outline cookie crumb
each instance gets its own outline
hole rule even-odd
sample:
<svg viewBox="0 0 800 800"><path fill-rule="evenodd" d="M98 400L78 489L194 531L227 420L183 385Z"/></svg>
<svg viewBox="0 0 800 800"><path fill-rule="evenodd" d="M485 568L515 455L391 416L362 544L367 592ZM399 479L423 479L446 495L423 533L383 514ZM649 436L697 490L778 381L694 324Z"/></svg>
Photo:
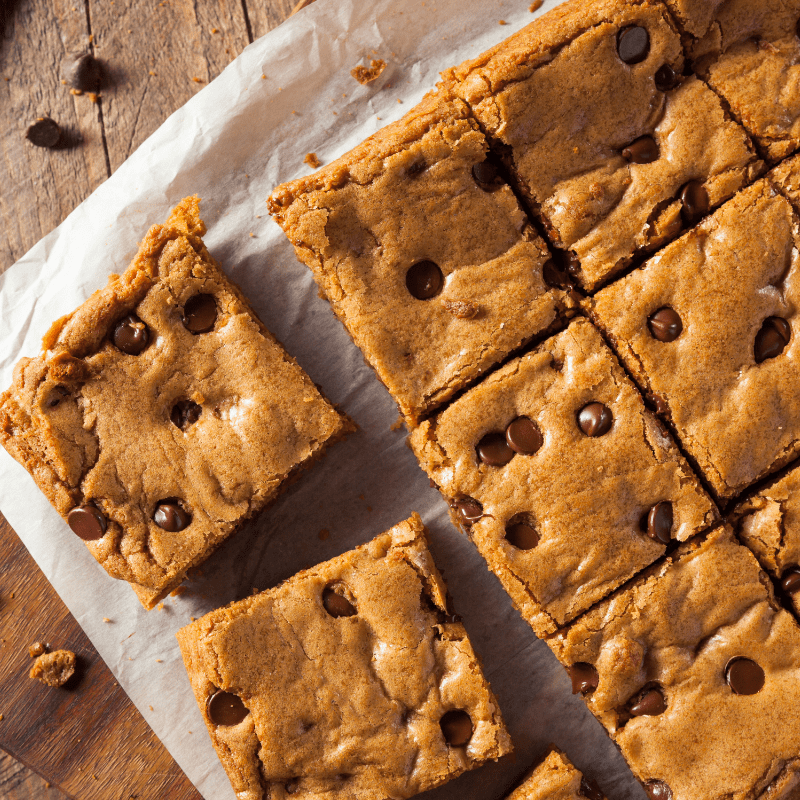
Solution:
<svg viewBox="0 0 800 800"><path fill-rule="evenodd" d="M405 422L402 416L399 416L395 422L390 426L390 430L394 431L399 430L403 427Z"/></svg>
<svg viewBox="0 0 800 800"><path fill-rule="evenodd" d="M104 617L102 621L105 623L111 623L112 621L110 618L106 617Z"/></svg>
<svg viewBox="0 0 800 800"><path fill-rule="evenodd" d="M194 76L192 77L192 81L198 83L202 83L204 82L201 78Z"/></svg>
<svg viewBox="0 0 800 800"><path fill-rule="evenodd" d="M543 4L543 0L534 0L529 7L529 11L532 13L536 11L541 8Z"/></svg>
<svg viewBox="0 0 800 800"><path fill-rule="evenodd" d="M370 68L360 65L351 70L351 74L361 85L365 85L377 79L382 73L386 66L386 62L381 59L371 59Z"/></svg>
<svg viewBox="0 0 800 800"><path fill-rule="evenodd" d="M156 659L156 662L159 663L163 663L163 660L159 658L160 659Z"/></svg>
<svg viewBox="0 0 800 800"><path fill-rule="evenodd" d="M321 166L321 163L315 152L310 152L305 155L304 162L310 166L315 169Z"/></svg>
<svg viewBox="0 0 800 800"><path fill-rule="evenodd" d="M443 306L452 315L459 319L472 319L476 317L480 309L479 305L472 301L463 301L443 300Z"/></svg>
<svg viewBox="0 0 800 800"><path fill-rule="evenodd" d="M162 602L157 606L157 610L162 611L164 610L164 603Z"/></svg>
<svg viewBox="0 0 800 800"><path fill-rule="evenodd" d="M154 711L154 709L152 705L150 705L148 706L150 711Z"/></svg>
<svg viewBox="0 0 800 800"><path fill-rule="evenodd" d="M83 95L83 91L79 89L75 88L71 88L70 90L70 94L74 96L79 96Z"/></svg>
<svg viewBox="0 0 800 800"><path fill-rule="evenodd" d="M502 25L506 25L508 24L505 20L501 19L500 21L499 19L499 24Z"/></svg>
<svg viewBox="0 0 800 800"><path fill-rule="evenodd" d="M37 679L49 686L56 687L62 686L71 678L75 671L76 657L74 653L68 650L57 650L41 655L37 658L29 673L30 679Z"/></svg>
<svg viewBox="0 0 800 800"><path fill-rule="evenodd" d="M186 592L186 587L181 585L175 588L170 594L171 597L178 597Z"/></svg>
<svg viewBox="0 0 800 800"><path fill-rule="evenodd" d="M217 28L212 28L211 31L212 34L215 34L219 32Z"/></svg>
<svg viewBox="0 0 800 800"><path fill-rule="evenodd" d="M42 655L46 652L46 648L42 642L37 641L29 646L28 651L30 658L35 658Z"/></svg>
<svg viewBox="0 0 800 800"><path fill-rule="evenodd" d="M0 714L0 721L3 721L4 717L4 716L1 712Z"/></svg>

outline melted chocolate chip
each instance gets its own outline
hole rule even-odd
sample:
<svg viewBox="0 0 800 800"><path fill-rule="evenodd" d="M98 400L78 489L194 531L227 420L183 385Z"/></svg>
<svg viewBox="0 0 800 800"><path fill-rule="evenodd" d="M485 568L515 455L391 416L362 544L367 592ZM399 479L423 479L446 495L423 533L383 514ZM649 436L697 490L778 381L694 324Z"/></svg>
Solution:
<svg viewBox="0 0 800 800"><path fill-rule="evenodd" d="M666 702L662 690L656 686L645 691L629 708L630 715L634 717L645 716L658 716L666 710Z"/></svg>
<svg viewBox="0 0 800 800"><path fill-rule="evenodd" d="M154 523L166 531L173 532L177 532L185 529L191 523L191 516L184 510L176 499L172 498L160 501L157 505L153 517Z"/></svg>
<svg viewBox="0 0 800 800"><path fill-rule="evenodd" d="M602 436L609 432L612 426L613 418L611 411L604 405L598 402L592 402L583 407L578 414L578 425L582 432L586 435L594 438Z"/></svg>
<svg viewBox="0 0 800 800"><path fill-rule="evenodd" d="M683 329L682 321L679 315L670 307L663 307L650 316L648 320L648 327L653 338L659 341L667 343L675 341L680 335Z"/></svg>
<svg viewBox="0 0 800 800"><path fill-rule="evenodd" d="M517 417L508 426L506 430L505 437L509 447L516 453L524 455L534 455L542 446L544 441L541 433L536 423L531 420L527 417Z"/></svg>
<svg viewBox="0 0 800 800"><path fill-rule="evenodd" d="M566 668L572 683L572 694L578 694L579 693L584 695L596 689L599 684L599 675L596 668L591 664L584 662L577 662Z"/></svg>
<svg viewBox="0 0 800 800"><path fill-rule="evenodd" d="M230 726L238 724L243 721L249 712L240 698L236 694L219 690L208 698L207 705L207 714L213 724L220 726Z"/></svg>
<svg viewBox="0 0 800 800"><path fill-rule="evenodd" d="M483 508L481 504L472 498L467 497L457 500L455 503L456 508L458 509L463 519L466 523L471 524L480 519L483 515Z"/></svg>
<svg viewBox="0 0 800 800"><path fill-rule="evenodd" d="M534 527L528 523L524 522L517 522L507 525L505 533L505 537L509 544L518 549L524 551L531 550L537 546L540 538L538 533Z"/></svg>
<svg viewBox="0 0 800 800"><path fill-rule="evenodd" d="M419 161L409 166L406 172L407 176L411 178L415 178L427 169L427 164L423 161Z"/></svg>
<svg viewBox="0 0 800 800"><path fill-rule="evenodd" d="M474 727L471 719L468 713L463 710L452 710L445 713L440 720L440 726L446 742L449 746L456 747L464 746L468 743L472 736L474 731Z"/></svg>
<svg viewBox="0 0 800 800"><path fill-rule="evenodd" d="M107 520L100 510L93 505L87 504L72 509L68 515L68 524L72 531L84 541L93 541L102 538L107 529Z"/></svg>
<svg viewBox="0 0 800 800"><path fill-rule="evenodd" d="M672 800L672 792L670 788L665 782L658 780L649 780L644 783L644 788L650 800Z"/></svg>
<svg viewBox="0 0 800 800"><path fill-rule="evenodd" d="M419 300L428 300L439 294L442 288L444 281L442 272L438 265L429 260L423 260L413 265L406 274L406 285L409 292L413 297Z"/></svg>
<svg viewBox="0 0 800 800"><path fill-rule="evenodd" d="M742 657L737 657L729 661L725 670L726 680L732 691L738 695L752 695L757 693L763 688L765 680L764 670L755 662L750 659Z"/></svg>
<svg viewBox="0 0 800 800"><path fill-rule="evenodd" d="M148 327L138 316L131 314L118 321L114 329L112 338L115 346L124 353L131 355L139 355L147 346L150 340Z"/></svg>
<svg viewBox="0 0 800 800"><path fill-rule="evenodd" d="M679 74L669 64L665 64L655 73L655 84L657 89L662 92L666 92L672 90L678 85L680 78Z"/></svg>
<svg viewBox="0 0 800 800"><path fill-rule="evenodd" d="M322 594L322 604L328 614L333 617L350 617L356 615L357 611L353 604L342 594L343 588L339 585L333 584L325 587Z"/></svg>
<svg viewBox="0 0 800 800"><path fill-rule="evenodd" d="M509 463L516 453L508 444L504 435L499 433L491 433L484 436L477 445L477 453L481 461L486 464L492 466L503 466Z"/></svg>
<svg viewBox="0 0 800 800"><path fill-rule="evenodd" d="M547 261L543 267L542 276L545 284L550 287L565 290L570 288L570 283L564 272L558 267L552 259Z"/></svg>
<svg viewBox="0 0 800 800"><path fill-rule="evenodd" d="M795 566L787 569L784 572L781 579L781 587L783 591L789 594L794 594L800 591L800 567Z"/></svg>
<svg viewBox="0 0 800 800"><path fill-rule="evenodd" d="M472 168L472 174L474 179L480 188L487 192L495 191L502 186L502 179L499 177L497 165L491 160L488 159L484 161L476 164Z"/></svg>
<svg viewBox="0 0 800 800"><path fill-rule="evenodd" d="M579 792L582 796L588 798L588 800L605 800L603 793L596 781L585 776L581 776Z"/></svg>
<svg viewBox="0 0 800 800"><path fill-rule="evenodd" d="M659 157L659 149L658 145L653 137L648 134L637 139L622 150L622 156L629 162L637 164L648 164L656 161Z"/></svg>
<svg viewBox="0 0 800 800"><path fill-rule="evenodd" d="M708 192L700 181L694 180L687 183L681 190L679 196L682 203L681 214L686 225L690 225L696 222L708 213L710 208L710 202Z"/></svg>
<svg viewBox="0 0 800 800"><path fill-rule="evenodd" d="M102 78L102 68L99 61L89 53L83 53L66 60L63 65L63 75L69 85L82 92L95 92L99 90Z"/></svg>
<svg viewBox="0 0 800 800"><path fill-rule="evenodd" d="M173 424L182 430L186 430L191 425L195 423L201 415L203 409L198 404L190 400L182 400L175 404L172 409L170 417Z"/></svg>
<svg viewBox="0 0 800 800"><path fill-rule="evenodd" d="M62 386L55 386L51 391L45 403L47 408L56 408L69 394L68 390Z"/></svg>
<svg viewBox="0 0 800 800"><path fill-rule="evenodd" d="M778 317L769 317L765 321L755 339L754 354L756 363L760 363L766 360L776 357L782 353L791 338L791 327L785 319Z"/></svg>
<svg viewBox="0 0 800 800"><path fill-rule="evenodd" d="M213 295L207 294L196 294L184 306L182 320L185 327L194 334L204 333L213 329L217 318L217 306Z"/></svg>
<svg viewBox="0 0 800 800"><path fill-rule="evenodd" d="M44 117L38 119L26 129L25 137L34 145L38 147L49 148L53 148L59 143L61 136L61 130L57 123L49 117Z"/></svg>
<svg viewBox="0 0 800 800"><path fill-rule="evenodd" d="M654 505L650 510L647 516L647 533L650 538L663 544L668 544L672 541L673 511L672 503L668 501L663 501Z"/></svg>
<svg viewBox="0 0 800 800"><path fill-rule="evenodd" d="M650 39L649 34L646 28L639 26L629 26L619 31L617 38L617 49L620 59L625 63L631 65L639 63L645 60L650 50Z"/></svg>

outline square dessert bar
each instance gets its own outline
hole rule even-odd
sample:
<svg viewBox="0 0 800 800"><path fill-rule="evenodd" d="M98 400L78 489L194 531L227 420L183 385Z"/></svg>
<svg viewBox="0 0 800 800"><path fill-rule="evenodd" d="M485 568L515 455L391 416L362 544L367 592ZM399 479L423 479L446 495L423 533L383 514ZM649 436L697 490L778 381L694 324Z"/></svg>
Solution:
<svg viewBox="0 0 800 800"><path fill-rule="evenodd" d="M683 54L681 38L664 6L648 0L574 0L560 5L482 56L443 73L445 86L469 103L484 130L505 156L515 182L557 247L569 252L574 274L582 286L591 291L626 268L636 257L672 239L758 174L762 166L745 131L727 116L717 96L695 77L683 79Z"/></svg>
<svg viewBox="0 0 800 800"><path fill-rule="evenodd" d="M552 286L565 284L550 262L547 247L531 226L510 188L501 180L483 137L464 103L433 94L397 123L390 125L323 170L275 189L269 201L270 211L294 244L298 257L312 269L320 290L412 425L523 343L557 325L569 304L568 293Z"/></svg>
<svg viewBox="0 0 800 800"><path fill-rule="evenodd" d="M533 351L505 365L410 435L410 444L420 463L450 503L452 520L467 532L524 617L540 637L554 632L662 555L670 541L687 539L717 521L717 510L660 422L653 416L601 337L588 321L580 319Z"/></svg>
<svg viewBox="0 0 800 800"><path fill-rule="evenodd" d="M687 35L688 51L695 71L724 99L733 115L748 131L769 160L776 161L796 150L800 144L800 40L797 35L800 18L800 0L664 0Z"/></svg>
<svg viewBox="0 0 800 800"><path fill-rule="evenodd" d="M684 544L674 554L554 637L549 644L571 675L574 691L583 693L587 705L608 731L652 800L690 800L718 798L795 798L800 781L800 629L792 616L775 602L769 582L750 551L738 543L729 527L718 528L702 540Z"/></svg>
<svg viewBox="0 0 800 800"><path fill-rule="evenodd" d="M800 615L800 467L795 466L784 475L737 505L730 516L739 539L752 550L762 567L771 575L794 610Z"/></svg>
<svg viewBox="0 0 800 800"><path fill-rule="evenodd" d="M679 438L719 497L728 499L800 454L800 417L796 387L800 378L800 339L792 333L800 329L796 312L800 298L800 227L790 204L764 179L737 195L689 233L660 252L640 269L597 294L589 303L594 318L608 334L630 371L652 395L662 413L671 420Z"/></svg>
<svg viewBox="0 0 800 800"><path fill-rule="evenodd" d="M505 800L605 800L603 793L593 780L585 778L582 774L557 747L552 746L541 762L528 772L518 787L507 796Z"/></svg>
<svg viewBox="0 0 800 800"><path fill-rule="evenodd" d="M272 589L210 613L178 632L177 636L191 683L214 745L240 800L281 800L286 797L315 798L334 796L360 800L409 798L513 749L495 700L462 624L448 609L445 585L428 550L426 532L417 514L367 544L300 573Z"/></svg>
<svg viewBox="0 0 800 800"><path fill-rule="evenodd" d="M261 511L293 474L319 456L326 445L351 429L353 425L330 405L299 366L261 324L237 288L226 278L201 241L206 228L200 219L197 197L186 198L175 208L166 224L151 227L130 267L71 314L58 320L45 335L41 355L18 362L11 387L0 396L0 443L23 466L109 575L131 582L144 605L150 607L183 580L187 570L201 562L246 519Z"/></svg>

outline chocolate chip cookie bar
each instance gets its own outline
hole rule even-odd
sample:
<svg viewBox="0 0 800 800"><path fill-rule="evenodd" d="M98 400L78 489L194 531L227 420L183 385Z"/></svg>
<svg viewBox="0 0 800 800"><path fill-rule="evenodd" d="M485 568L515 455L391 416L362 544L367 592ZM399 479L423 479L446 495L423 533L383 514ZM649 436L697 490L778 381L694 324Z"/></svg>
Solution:
<svg viewBox="0 0 800 800"><path fill-rule="evenodd" d="M179 631L177 636L193 689L215 747L239 800L281 800L289 795L304 798L335 796L367 800L379 797L408 798L512 750L495 698L483 676L465 629L448 607L446 588L428 550L426 531L416 514L365 545L298 574L277 587L215 611Z"/></svg>
<svg viewBox="0 0 800 800"><path fill-rule="evenodd" d="M539 764L530 770L518 787L507 796L505 800L604 800L604 795L593 780L585 778L582 774L557 747L553 745Z"/></svg>
<svg viewBox="0 0 800 800"><path fill-rule="evenodd" d="M487 142L463 102L431 94L414 110L320 172L277 188L270 197L269 209L295 247L298 257L312 269L319 288L412 425L516 348L558 324L569 305L568 293L556 287L564 281L550 260L546 245L533 229L488 153Z"/></svg>
<svg viewBox="0 0 800 800"><path fill-rule="evenodd" d="M443 85L467 102L495 146L504 153L510 174L556 246L569 254L574 275L584 288L593 290L616 275L636 258L672 239L757 176L762 166L745 130L728 117L718 97L696 77L682 78L684 59L680 35L665 8L656 2L612 0L574 0L561 5L486 53L444 73Z"/></svg>
<svg viewBox="0 0 800 800"><path fill-rule="evenodd" d="M797 35L800 18L800 0L664 0L688 36L688 49L694 70L723 98L733 115L748 131L769 161L776 161L790 154L800 146L800 40Z"/></svg>
<svg viewBox="0 0 800 800"><path fill-rule="evenodd" d="M580 319L533 351L505 365L438 414L415 429L408 440L421 465L448 500L454 522L465 530L537 635L551 634L661 556L673 540L683 541L717 521L717 510L662 425L651 413L601 337L588 321Z"/></svg>
<svg viewBox="0 0 800 800"><path fill-rule="evenodd" d="M734 197L700 225L660 252L645 265L587 301L595 320L605 329L631 373L649 390L660 411L671 420L680 440L718 496L728 499L800 454L800 408L796 388L800 374L800 339L793 333L800 329L796 311L800 297L800 226L789 202L765 179Z"/></svg>
<svg viewBox="0 0 800 800"><path fill-rule="evenodd" d="M44 337L41 356L22 359L15 369L12 387L0 396L0 442L27 471L109 575L131 582L143 603L149 608L183 580L187 570L202 561L243 522L264 508L292 475L318 457L326 446L353 427L323 397L305 373L257 319L238 289L228 280L205 248L197 197L189 197L176 207L166 224L152 227L127 271L94 294L73 313L57 321Z"/></svg>
<svg viewBox="0 0 800 800"><path fill-rule="evenodd" d="M795 798L800 781L800 713L797 702L800 691L800 629L792 616L775 601L769 581L748 549L740 545L727 525L686 545L553 638L550 645L571 674L574 691L582 693L587 704L612 737L652 800L688 800L720 798Z"/></svg>

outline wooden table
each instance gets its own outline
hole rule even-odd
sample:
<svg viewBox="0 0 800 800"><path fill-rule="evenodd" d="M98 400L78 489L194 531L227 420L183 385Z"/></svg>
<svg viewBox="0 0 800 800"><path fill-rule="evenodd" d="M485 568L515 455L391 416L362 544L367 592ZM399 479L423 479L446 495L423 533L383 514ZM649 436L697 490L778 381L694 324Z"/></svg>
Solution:
<svg viewBox="0 0 800 800"><path fill-rule="evenodd" d="M298 4L293 0L0 0L0 147L0 273L51 230L115 170L174 111L214 78L245 46L282 22ZM0 515L0 747L10 755L0 755L0 796L5 800L34 800L70 797L83 800L140 799L199 800L199 795L145 723L4 518ZM51 689L27 678L30 662L26 648L37 639L79 654L79 678L61 689ZM105 67L104 84L97 99L73 93L62 81L62 64L68 54L91 50ZM54 150L34 147L22 137L29 123L44 114L54 118L63 129L62 143Z"/></svg>

